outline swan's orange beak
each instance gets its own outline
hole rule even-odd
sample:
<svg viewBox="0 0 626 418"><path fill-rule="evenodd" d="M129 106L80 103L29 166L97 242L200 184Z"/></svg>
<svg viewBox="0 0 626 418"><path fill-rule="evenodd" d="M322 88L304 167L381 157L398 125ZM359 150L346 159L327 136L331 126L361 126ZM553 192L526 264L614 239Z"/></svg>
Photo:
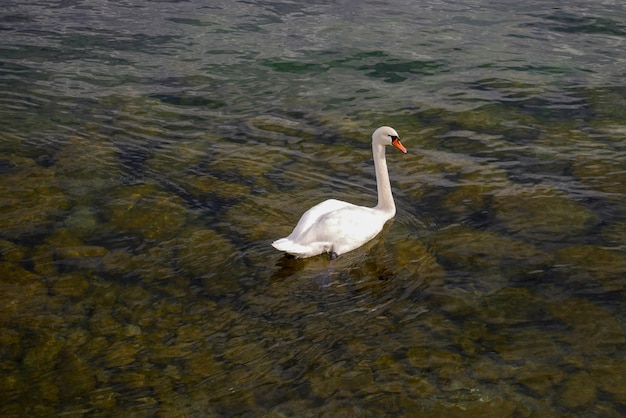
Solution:
<svg viewBox="0 0 626 418"><path fill-rule="evenodd" d="M392 145L404 153L407 153L407 151L405 147L403 146L398 137L394 137L396 138L392 140Z"/></svg>

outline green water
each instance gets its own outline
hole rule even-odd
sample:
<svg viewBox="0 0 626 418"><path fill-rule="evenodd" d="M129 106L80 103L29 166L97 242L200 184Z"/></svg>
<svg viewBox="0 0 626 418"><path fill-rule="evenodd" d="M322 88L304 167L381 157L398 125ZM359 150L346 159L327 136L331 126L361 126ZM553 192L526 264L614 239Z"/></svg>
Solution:
<svg viewBox="0 0 626 418"><path fill-rule="evenodd" d="M625 299L626 267L626 88L624 84L626 11L617 3L576 1L557 7L538 2L306 2L78 2L9 2L0 18L0 267L0 416L317 417L423 416L428 417L619 417L626 414ZM372 242L331 262L327 255L301 260L279 254L269 243L288 234L306 209L329 197L374 206L376 193L370 146L370 133L383 123L395 127L409 153L387 152L397 215Z"/></svg>

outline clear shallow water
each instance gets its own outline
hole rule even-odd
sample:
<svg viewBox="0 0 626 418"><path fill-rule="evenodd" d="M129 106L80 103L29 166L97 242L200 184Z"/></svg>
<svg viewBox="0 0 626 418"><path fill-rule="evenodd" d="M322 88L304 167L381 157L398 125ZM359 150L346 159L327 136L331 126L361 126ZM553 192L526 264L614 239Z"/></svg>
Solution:
<svg viewBox="0 0 626 418"><path fill-rule="evenodd" d="M576 2L557 8L540 2L318 3L198 2L73 2L8 4L0 20L4 41L0 49L0 197L0 316L1 416L234 416L622 416L625 412L624 304L626 195L624 49L626 12L619 2ZM304 209L330 196L370 205L375 199L369 140L372 130L383 123L398 129L410 154L387 153L399 214L372 243L330 264L325 256L300 261L284 257L268 245L288 233Z"/></svg>

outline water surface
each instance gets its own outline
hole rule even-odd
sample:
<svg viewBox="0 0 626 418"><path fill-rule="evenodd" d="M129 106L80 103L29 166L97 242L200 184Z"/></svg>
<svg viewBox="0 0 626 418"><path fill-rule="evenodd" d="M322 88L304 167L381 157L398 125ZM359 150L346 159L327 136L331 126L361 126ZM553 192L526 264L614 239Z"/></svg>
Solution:
<svg viewBox="0 0 626 418"><path fill-rule="evenodd" d="M624 293L626 270L626 162L625 11L622 3L576 1L557 6L535 1L321 2L98 2L8 2L0 16L0 121L0 383L2 416L530 416L623 416L626 412ZM374 206L375 186L369 141L372 130L385 123L397 128L410 153L387 152L398 214L372 242L330 263L326 255L299 261L275 251L269 243L288 234L304 210L329 197Z"/></svg>

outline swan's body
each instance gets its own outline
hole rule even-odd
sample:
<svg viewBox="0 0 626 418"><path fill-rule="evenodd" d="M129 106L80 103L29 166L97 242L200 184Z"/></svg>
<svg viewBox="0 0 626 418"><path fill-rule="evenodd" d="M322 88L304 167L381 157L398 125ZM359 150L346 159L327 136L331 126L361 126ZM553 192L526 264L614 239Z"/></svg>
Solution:
<svg viewBox="0 0 626 418"><path fill-rule="evenodd" d="M372 208L360 206L333 199L327 200L311 208L305 212L292 232L288 237L276 240L271 244L277 249L299 257L310 257L327 252L335 255L339 255L357 248L374 238L382 229L385 223L395 216L396 210L389 179L385 155L385 145L392 145L406 153L406 149L400 142L397 132L392 128L384 126L376 130L372 136L372 148L376 173L378 197L378 205Z"/></svg>

